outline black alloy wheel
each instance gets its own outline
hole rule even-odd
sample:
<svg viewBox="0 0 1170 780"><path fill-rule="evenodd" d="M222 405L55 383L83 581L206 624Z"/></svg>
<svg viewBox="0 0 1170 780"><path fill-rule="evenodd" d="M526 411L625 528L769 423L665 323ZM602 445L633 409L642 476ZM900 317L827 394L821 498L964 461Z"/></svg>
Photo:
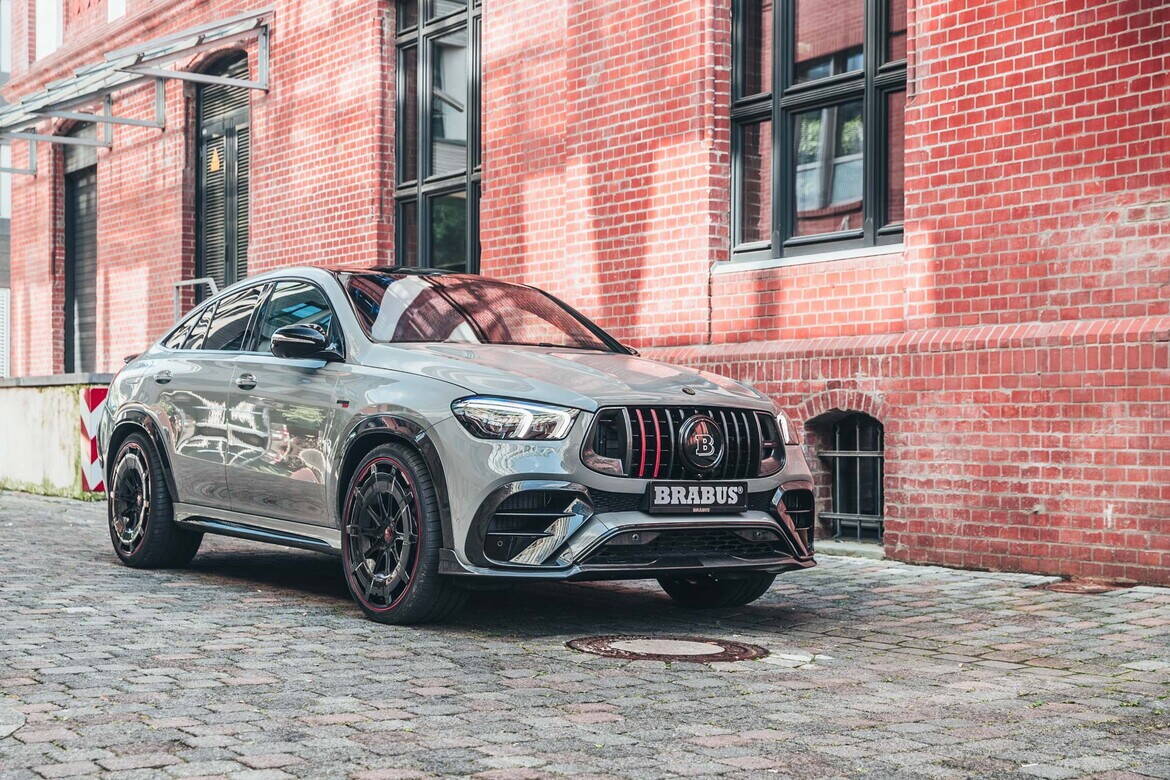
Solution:
<svg viewBox="0 0 1170 780"><path fill-rule="evenodd" d="M438 575L438 553L441 546L441 529L435 492L424 463L415 452L400 444L386 444L375 448L362 460L350 481L342 517L342 561L349 590L367 617L386 623L420 623L441 619L462 605L465 593Z"/></svg>
<svg viewBox="0 0 1170 780"><path fill-rule="evenodd" d="M173 502L161 461L152 443L144 434L135 432L129 435L122 441L114 458L109 480L107 500L109 533L115 552L124 564L138 568L184 567L197 552L202 540L202 533L179 527L174 521Z"/></svg>
<svg viewBox="0 0 1170 780"><path fill-rule="evenodd" d="M132 556L144 540L150 505L150 473L148 457L139 442L130 439L122 447L112 475L112 489L110 495L110 527L112 540L120 556Z"/></svg>

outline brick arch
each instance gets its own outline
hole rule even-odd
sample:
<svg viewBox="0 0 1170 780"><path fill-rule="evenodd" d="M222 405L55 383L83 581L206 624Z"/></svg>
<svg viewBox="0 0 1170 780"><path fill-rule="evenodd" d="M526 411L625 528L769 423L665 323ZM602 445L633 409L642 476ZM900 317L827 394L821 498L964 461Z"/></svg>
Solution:
<svg viewBox="0 0 1170 780"><path fill-rule="evenodd" d="M807 426L809 422L830 412L862 412L876 419L884 425L885 408L884 399L881 395L869 393L855 389L836 388L816 394L805 399L796 409L797 419L802 426Z"/></svg>

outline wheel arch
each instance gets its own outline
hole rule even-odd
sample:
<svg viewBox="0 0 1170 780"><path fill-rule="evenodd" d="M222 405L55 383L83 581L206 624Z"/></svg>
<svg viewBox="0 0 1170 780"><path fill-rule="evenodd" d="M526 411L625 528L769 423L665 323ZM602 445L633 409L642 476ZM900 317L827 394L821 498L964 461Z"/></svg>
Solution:
<svg viewBox="0 0 1170 780"><path fill-rule="evenodd" d="M340 526L346 487L361 460L374 448L384 443L398 443L409 447L420 455L427 467L434 486L438 503L444 548L452 548L454 544L449 500L444 468L433 441L425 429L413 421L394 415L378 415L362 419L347 435L341 448L336 471L336 484L334 506Z"/></svg>
<svg viewBox="0 0 1170 780"><path fill-rule="evenodd" d="M169 492L172 497L178 496L174 475L169 455L163 443L159 427L152 417L145 410L131 409L125 411L113 426L104 459L104 478L107 490L109 490L114 458L119 448L126 438L134 432L144 434L153 447L161 463Z"/></svg>

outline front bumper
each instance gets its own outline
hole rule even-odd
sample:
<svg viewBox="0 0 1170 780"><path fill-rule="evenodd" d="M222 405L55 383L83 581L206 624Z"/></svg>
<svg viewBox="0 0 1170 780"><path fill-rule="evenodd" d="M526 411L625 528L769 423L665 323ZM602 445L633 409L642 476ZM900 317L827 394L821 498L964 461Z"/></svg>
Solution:
<svg viewBox="0 0 1170 780"><path fill-rule="evenodd" d="M438 424L431 431L445 467L451 506L452 548L442 550L440 570L443 574L517 580L569 580L650 578L672 573L703 571L776 573L815 566L811 548L811 511L806 519L786 509L785 494L800 490L811 500L811 478L799 447L789 447L785 469L769 478L748 479L749 510L732 514L650 514L640 510L649 480L602 475L583 467L579 456L583 431L588 428L590 415L584 412L567 440L552 442L508 442L480 440L470 436L453 417ZM493 518L511 498L545 490L567 498L549 516L561 515L555 536L544 550L521 563L514 562L516 548L494 555L499 537L493 535Z"/></svg>

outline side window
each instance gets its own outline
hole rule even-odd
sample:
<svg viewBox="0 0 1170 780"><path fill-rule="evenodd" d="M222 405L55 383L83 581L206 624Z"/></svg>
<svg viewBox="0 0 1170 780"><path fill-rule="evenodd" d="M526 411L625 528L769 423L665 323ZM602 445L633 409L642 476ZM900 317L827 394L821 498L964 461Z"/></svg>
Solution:
<svg viewBox="0 0 1170 780"><path fill-rule="evenodd" d="M239 351L243 349L247 328L260 297L261 287L253 287L238 294L220 301L211 320L206 337L201 348L207 350Z"/></svg>
<svg viewBox="0 0 1170 780"><path fill-rule="evenodd" d="M206 335L208 324L215 309L217 304L210 304L203 309L196 319L194 319L187 338L183 345L183 349L201 349Z"/></svg>
<svg viewBox="0 0 1170 780"><path fill-rule="evenodd" d="M333 312L324 294L316 287L308 283L287 281L278 283L270 297L258 327L257 351L271 353L271 339L274 332L281 327L296 324L309 324L318 326L335 341L337 336L333 323Z"/></svg>
<svg viewBox="0 0 1170 780"><path fill-rule="evenodd" d="M182 348L190 332L191 328L197 317L189 317L164 338L161 343L163 347L174 350Z"/></svg>

